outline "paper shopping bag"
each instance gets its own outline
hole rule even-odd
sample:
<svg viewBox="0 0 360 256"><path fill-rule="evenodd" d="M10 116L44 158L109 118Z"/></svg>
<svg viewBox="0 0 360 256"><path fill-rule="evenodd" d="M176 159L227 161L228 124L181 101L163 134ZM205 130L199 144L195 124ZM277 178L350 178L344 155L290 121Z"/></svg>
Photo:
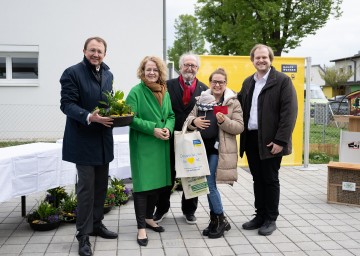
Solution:
<svg viewBox="0 0 360 256"><path fill-rule="evenodd" d="M184 195L186 199L188 199L196 197L203 195L209 194L209 190L207 181L206 176L202 176L198 177L189 177L181 178Z"/></svg>
<svg viewBox="0 0 360 256"><path fill-rule="evenodd" d="M210 175L210 173L205 147L201 135L199 131L193 131L187 132L187 122L185 122L182 131L175 131L174 135L175 163L176 177L194 177L201 176Z"/></svg>

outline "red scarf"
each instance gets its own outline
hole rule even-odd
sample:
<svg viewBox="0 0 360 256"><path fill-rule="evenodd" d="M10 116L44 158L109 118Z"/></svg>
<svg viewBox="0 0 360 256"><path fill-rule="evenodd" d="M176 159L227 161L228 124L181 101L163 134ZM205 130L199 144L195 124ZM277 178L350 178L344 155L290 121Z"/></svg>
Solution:
<svg viewBox="0 0 360 256"><path fill-rule="evenodd" d="M190 101L191 97L195 90L196 86L197 79L195 78L192 83L191 85L186 85L184 81L182 76L180 74L179 80L181 87L182 85L183 91L183 95L182 100L184 105L187 105Z"/></svg>

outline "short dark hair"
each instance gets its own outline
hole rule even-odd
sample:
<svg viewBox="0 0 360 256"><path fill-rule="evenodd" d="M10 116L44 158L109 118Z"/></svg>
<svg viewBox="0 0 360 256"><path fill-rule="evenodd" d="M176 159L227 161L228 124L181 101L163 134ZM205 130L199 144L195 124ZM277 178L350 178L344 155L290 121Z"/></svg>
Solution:
<svg viewBox="0 0 360 256"><path fill-rule="evenodd" d="M107 44L105 40L100 37L96 37L98 36L94 37L91 37L86 40L84 46L84 50L87 50L87 47L90 41L95 40L100 43L104 43L103 44L105 48L105 53L107 49Z"/></svg>

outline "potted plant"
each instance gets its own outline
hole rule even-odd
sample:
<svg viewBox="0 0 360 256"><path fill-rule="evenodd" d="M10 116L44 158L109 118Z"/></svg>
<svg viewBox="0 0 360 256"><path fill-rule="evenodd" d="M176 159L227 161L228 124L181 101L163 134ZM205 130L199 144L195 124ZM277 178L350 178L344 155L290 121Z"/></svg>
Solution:
<svg viewBox="0 0 360 256"><path fill-rule="evenodd" d="M72 223L76 222L77 208L77 198L75 194L76 193L71 192L68 196L68 197L63 199L60 201L60 205L59 207L61 212L63 216L63 221Z"/></svg>
<svg viewBox="0 0 360 256"><path fill-rule="evenodd" d="M68 197L68 193L66 192L64 187L57 187L47 190L48 195L47 193L45 200L46 201L53 205L56 208L58 208L60 204L60 201L67 198Z"/></svg>
<svg viewBox="0 0 360 256"><path fill-rule="evenodd" d="M112 187L108 187L107 193L104 204L104 213L108 213L112 208L114 205L115 207L116 199L115 192L113 188Z"/></svg>
<svg viewBox="0 0 360 256"><path fill-rule="evenodd" d="M99 107L96 107L95 110L99 109L99 115L104 116L108 116L114 119L113 124L114 127L126 126L130 124L132 122L134 114L135 113L131 112L131 106L127 105L124 99L124 92L119 90L116 90L113 95L111 92L106 92L102 93L106 96L107 101L99 101L99 103L103 106Z"/></svg>
<svg viewBox="0 0 360 256"><path fill-rule="evenodd" d="M131 192L131 190L126 187L123 181L123 180L115 178L111 178L110 183L110 188L112 189L115 196L115 205L118 206L126 204L128 202Z"/></svg>
<svg viewBox="0 0 360 256"><path fill-rule="evenodd" d="M40 231L44 231L51 230L56 228L60 225L62 218L62 217L59 213L59 209L50 204L48 201L44 200L39 203L39 204L36 210L27 215L27 220L29 224L32 229Z"/></svg>

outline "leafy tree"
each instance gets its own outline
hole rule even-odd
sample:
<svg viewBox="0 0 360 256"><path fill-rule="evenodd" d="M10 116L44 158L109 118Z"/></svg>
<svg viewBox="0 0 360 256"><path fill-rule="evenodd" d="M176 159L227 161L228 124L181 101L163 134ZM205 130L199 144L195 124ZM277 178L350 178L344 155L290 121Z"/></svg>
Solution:
<svg viewBox="0 0 360 256"><path fill-rule="evenodd" d="M335 66L329 67L324 66L324 72L319 71L321 78L325 81L326 85L329 85L338 92L339 92L339 87L345 84L348 80L354 73L352 70L342 67L344 68L336 68Z"/></svg>
<svg viewBox="0 0 360 256"><path fill-rule="evenodd" d="M206 53L206 49L204 48L205 44L205 40L201 34L201 30L199 26L195 17L191 15L180 15L178 19L175 20L175 39L173 47L170 47L167 52L169 60L174 62L175 67L178 68L179 59L182 54L186 52L192 52L196 54L202 54Z"/></svg>
<svg viewBox="0 0 360 256"><path fill-rule="evenodd" d="M337 18L341 16L340 6L343 0L198 0L195 9L195 13L202 27L204 36L211 46L210 50L212 54L235 55L248 55L252 47L257 43L262 43L272 47L276 56L281 56L281 52L286 52L299 46L303 38L310 34L315 34L318 29L324 26L331 15Z"/></svg>

